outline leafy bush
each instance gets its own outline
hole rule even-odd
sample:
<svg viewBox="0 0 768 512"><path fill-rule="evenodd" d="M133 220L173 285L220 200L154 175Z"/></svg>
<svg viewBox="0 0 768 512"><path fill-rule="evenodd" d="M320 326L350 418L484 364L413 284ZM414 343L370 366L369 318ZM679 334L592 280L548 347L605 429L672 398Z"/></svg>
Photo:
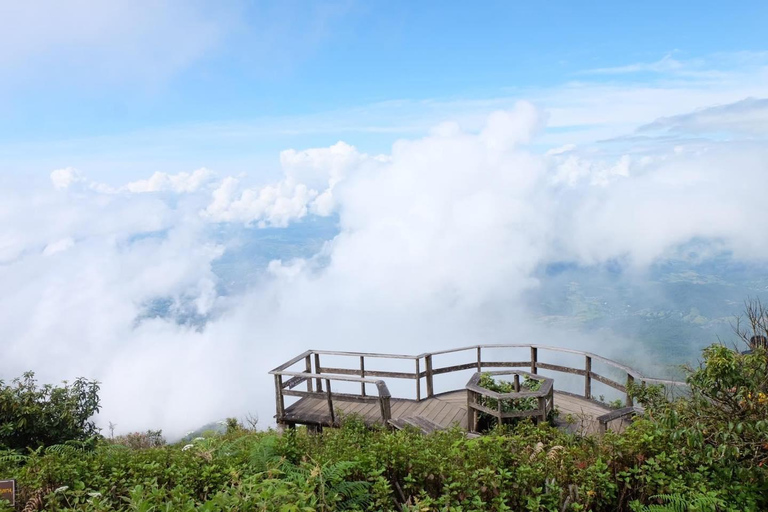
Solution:
<svg viewBox="0 0 768 512"><path fill-rule="evenodd" d="M20 378L14 379L9 385L0 379L0 448L16 450L58 444L73 440L84 440L98 434L98 430L91 418L100 409L100 401L98 396L99 386L97 382L81 378L71 383L64 382L62 386L56 387L49 385L38 386L32 372L27 372Z"/></svg>

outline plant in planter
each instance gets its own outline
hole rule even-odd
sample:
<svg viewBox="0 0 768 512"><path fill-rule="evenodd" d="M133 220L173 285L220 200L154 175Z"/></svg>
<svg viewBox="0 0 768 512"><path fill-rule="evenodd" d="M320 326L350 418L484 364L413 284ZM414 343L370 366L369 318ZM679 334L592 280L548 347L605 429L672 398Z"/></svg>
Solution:
<svg viewBox="0 0 768 512"><path fill-rule="evenodd" d="M512 393L516 391L513 383L505 380L495 379L490 373L482 373L480 377L479 385L484 388L499 393ZM507 400L502 400L502 412L525 411L537 408L538 404L537 398L532 397ZM520 383L520 391L538 391L541 387L542 383L541 381L524 377ZM493 409L498 409L498 403L496 399L483 396L480 398L479 403Z"/></svg>
<svg viewBox="0 0 768 512"><path fill-rule="evenodd" d="M481 373L476 379L476 385L486 390L503 395L537 392L542 389L544 380L524 375L515 375L515 380L517 384L517 390L515 383L497 378L491 373ZM513 397L495 398L481 394L477 394L477 403L489 409L505 414L534 411L539 410L539 396L524 396L517 398ZM497 415L486 413L488 412L479 411L477 428L481 431L487 430L498 424L501 418ZM513 425L524 418L518 417L506 417L501 422ZM553 420L551 410L548 415L547 420Z"/></svg>

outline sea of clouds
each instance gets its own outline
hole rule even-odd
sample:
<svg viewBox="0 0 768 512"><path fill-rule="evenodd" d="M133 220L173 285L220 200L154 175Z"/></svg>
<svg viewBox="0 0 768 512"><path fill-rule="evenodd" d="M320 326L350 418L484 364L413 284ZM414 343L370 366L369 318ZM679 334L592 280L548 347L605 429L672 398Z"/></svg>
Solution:
<svg viewBox="0 0 768 512"><path fill-rule="evenodd" d="M548 328L533 321L523 304L523 295L539 286L537 270L546 264L566 262L585 267L616 261L637 274L661 259L676 257L679 246L701 239L743 261L765 261L768 248L765 190L768 183L768 149L754 133L766 133L765 100L750 101L659 120L621 141L536 151L531 144L547 133L547 114L526 101L489 115L479 131L447 121L420 138L397 140L387 154L368 155L343 142L322 148L284 150L280 156L282 179L256 187L244 185L241 178L203 169L174 174L160 173L118 186L97 182L73 168L52 169L48 185L4 187L0 192L0 337L3 343L0 372L4 379L33 369L45 383L84 376L101 381L103 408L98 421L115 423L119 432L161 427L171 438L217 418L254 413L268 427L274 410L270 369L308 348L352 349L411 354L481 342L532 342L576 346L619 358L648 357L639 346L628 352L626 340L607 341ZM239 248L241 232L269 229L287 231L314 219L327 219L336 231L309 254L278 256L256 270L235 293L229 285L239 277L215 271L217 263ZM697 134L727 130L733 137L700 138ZM697 136L669 138L671 131Z"/></svg>

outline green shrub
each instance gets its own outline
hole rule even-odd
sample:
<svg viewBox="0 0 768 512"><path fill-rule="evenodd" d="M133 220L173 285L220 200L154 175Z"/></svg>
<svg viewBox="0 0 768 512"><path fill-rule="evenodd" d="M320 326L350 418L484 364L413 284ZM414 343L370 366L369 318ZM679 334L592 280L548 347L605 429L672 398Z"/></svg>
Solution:
<svg viewBox="0 0 768 512"><path fill-rule="evenodd" d="M56 387L48 384L38 387L33 372L29 372L7 384L0 379L0 448L19 450L64 443L73 440L85 440L98 434L98 430L91 418L100 409L100 401L98 396L99 386L97 382L80 378L71 383L64 382L62 386Z"/></svg>

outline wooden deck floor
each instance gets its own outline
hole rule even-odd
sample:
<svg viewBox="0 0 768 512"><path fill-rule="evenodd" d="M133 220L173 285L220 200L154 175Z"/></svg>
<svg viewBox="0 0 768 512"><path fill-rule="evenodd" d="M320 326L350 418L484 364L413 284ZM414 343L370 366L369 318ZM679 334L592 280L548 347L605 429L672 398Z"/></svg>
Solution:
<svg viewBox="0 0 768 512"><path fill-rule="evenodd" d="M411 416L421 416L445 428L458 424L462 429L467 429L467 410L466 406L467 394L466 390L459 390L419 401L403 399L391 399L391 417L395 419ZM554 404L560 414L555 423L560 427L570 431L584 434L597 432L598 426L597 417L612 411L608 407L597 402L573 395L555 391L554 396ZM319 398L303 398L285 409L285 423L319 425L331 425L331 420L327 401ZM357 414L368 424L382 423L378 403L363 403L334 399L334 409L344 415ZM615 429L622 428L624 424L620 419L608 426Z"/></svg>

